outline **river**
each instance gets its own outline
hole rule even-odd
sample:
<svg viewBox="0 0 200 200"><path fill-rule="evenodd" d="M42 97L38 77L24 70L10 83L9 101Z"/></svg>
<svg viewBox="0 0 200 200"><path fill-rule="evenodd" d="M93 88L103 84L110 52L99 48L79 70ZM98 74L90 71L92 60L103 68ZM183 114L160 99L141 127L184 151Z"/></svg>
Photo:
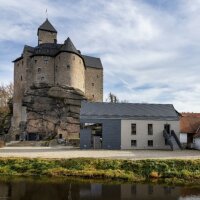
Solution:
<svg viewBox="0 0 200 200"><path fill-rule="evenodd" d="M67 179L49 178L22 178L4 177L0 177L0 200L7 200L5 199L14 200L76 200L81 199L86 200L112 200L130 200L173 200L200 200L200 187L194 186L168 186L156 184L144 184L122 183L116 183L97 181L91 181Z"/></svg>

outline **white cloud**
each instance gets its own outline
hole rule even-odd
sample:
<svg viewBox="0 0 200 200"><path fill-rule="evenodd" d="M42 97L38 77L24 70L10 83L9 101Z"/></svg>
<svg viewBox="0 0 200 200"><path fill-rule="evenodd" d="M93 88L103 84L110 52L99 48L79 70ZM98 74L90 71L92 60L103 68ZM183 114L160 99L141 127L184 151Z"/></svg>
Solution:
<svg viewBox="0 0 200 200"><path fill-rule="evenodd" d="M200 0L191 1L185 0L179 0L173 1L173 6L166 8L166 4L170 4L171 1L163 1L157 6L144 1L132 0L121 1L113 0L97 0L91 1L85 0L73 1L23 0L19 3L14 0L0 0L0 16L2 20L0 22L0 43L7 41L20 44L21 45L25 43L35 45L37 44L36 38L37 27L44 21L46 7L48 10L50 20L55 26L58 31L58 41L63 42L69 35L76 46L84 53L95 55L102 58L104 66L105 80L105 97L110 90L115 93L122 100L126 99L132 102L148 102L173 103L179 111L189 111L200 112L199 93L200 85L199 81L200 67L200 21ZM11 49L11 55L19 54L15 49ZM0 73L1 81L6 82ZM0 62L0 70L3 66L1 60Z"/></svg>

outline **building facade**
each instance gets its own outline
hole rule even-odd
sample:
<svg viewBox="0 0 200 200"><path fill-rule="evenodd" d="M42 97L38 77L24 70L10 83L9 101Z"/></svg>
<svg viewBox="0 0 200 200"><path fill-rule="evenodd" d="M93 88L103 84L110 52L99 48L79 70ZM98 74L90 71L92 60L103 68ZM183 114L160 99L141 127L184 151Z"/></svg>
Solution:
<svg viewBox="0 0 200 200"><path fill-rule="evenodd" d="M92 148L103 149L171 149L163 136L163 130L165 129L169 131L170 134L173 129L179 139L180 135L179 118L179 114L175 110L173 105L167 104L142 104L120 103L96 103L82 102L81 115L81 119L82 127L80 137L80 146L83 150L84 148L88 149Z"/></svg>
<svg viewBox="0 0 200 200"><path fill-rule="evenodd" d="M20 57L14 60L14 86L13 109L13 114L12 127L17 130L22 122L26 122L27 117L26 108L23 104L24 95L30 88L41 84L49 86L65 86L72 87L83 92L87 99L91 101L98 102L103 101L103 67L100 58L82 55L81 51L77 50L70 38L67 38L63 44L57 44L57 32L47 18L46 21L39 27L37 32L38 40L38 45L35 47L25 45L22 53Z"/></svg>

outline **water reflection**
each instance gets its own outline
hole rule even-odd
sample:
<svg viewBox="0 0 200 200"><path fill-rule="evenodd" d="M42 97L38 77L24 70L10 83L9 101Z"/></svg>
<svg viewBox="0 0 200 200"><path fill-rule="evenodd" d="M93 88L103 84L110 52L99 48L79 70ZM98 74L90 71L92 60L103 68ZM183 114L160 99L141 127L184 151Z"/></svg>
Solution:
<svg viewBox="0 0 200 200"><path fill-rule="evenodd" d="M93 183L89 183L74 181L65 180L59 181L44 181L40 179L28 180L30 179L11 180L7 179L1 180L0 178L0 199L23 200L76 200L80 199L87 200L91 199L100 200L108 200L112 199L117 200L127 200L131 199L138 200L145 200L143 199L152 200L185 200L200 199L200 188L176 187L168 187L160 185L140 184L121 184Z"/></svg>

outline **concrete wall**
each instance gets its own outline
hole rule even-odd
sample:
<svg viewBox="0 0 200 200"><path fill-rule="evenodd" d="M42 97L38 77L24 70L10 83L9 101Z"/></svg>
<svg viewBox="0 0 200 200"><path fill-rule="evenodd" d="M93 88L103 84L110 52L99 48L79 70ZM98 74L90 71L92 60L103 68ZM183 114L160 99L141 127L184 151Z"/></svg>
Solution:
<svg viewBox="0 0 200 200"><path fill-rule="evenodd" d="M102 102L103 100L103 69L93 68L91 67L87 67L85 73L85 91L86 97L90 100L97 102Z"/></svg>
<svg viewBox="0 0 200 200"><path fill-rule="evenodd" d="M58 55L57 56L55 60L55 84L70 86L81 90L81 91L85 92L85 69L84 64L82 58L75 54L66 52L63 52Z"/></svg>
<svg viewBox="0 0 200 200"><path fill-rule="evenodd" d="M197 137L193 139L194 143L194 148L200 150L200 137Z"/></svg>
<svg viewBox="0 0 200 200"><path fill-rule="evenodd" d="M169 145L165 145L165 140L163 136L164 123L165 124L170 124L171 130L174 130L178 137L179 138L180 129L179 125L179 121L164 121L144 120L122 120L121 123L121 149L169 149ZM148 135L148 124L153 124L153 135ZM131 124L136 124L136 135L132 135L131 132ZM136 140L137 142L137 146L132 148L131 144L131 140ZM148 144L148 140L153 140L153 147L149 147Z"/></svg>
<svg viewBox="0 0 200 200"><path fill-rule="evenodd" d="M81 123L98 123L102 124L102 149L120 149L121 143L121 135L120 137L121 126L120 119L81 119ZM81 141L80 139L80 142L82 146L85 145L81 142L84 140ZM81 135L83 130L83 128L81 131Z"/></svg>
<svg viewBox="0 0 200 200"><path fill-rule="evenodd" d="M54 43L57 38L57 33L51 32L40 30L38 32L38 44L47 43Z"/></svg>

